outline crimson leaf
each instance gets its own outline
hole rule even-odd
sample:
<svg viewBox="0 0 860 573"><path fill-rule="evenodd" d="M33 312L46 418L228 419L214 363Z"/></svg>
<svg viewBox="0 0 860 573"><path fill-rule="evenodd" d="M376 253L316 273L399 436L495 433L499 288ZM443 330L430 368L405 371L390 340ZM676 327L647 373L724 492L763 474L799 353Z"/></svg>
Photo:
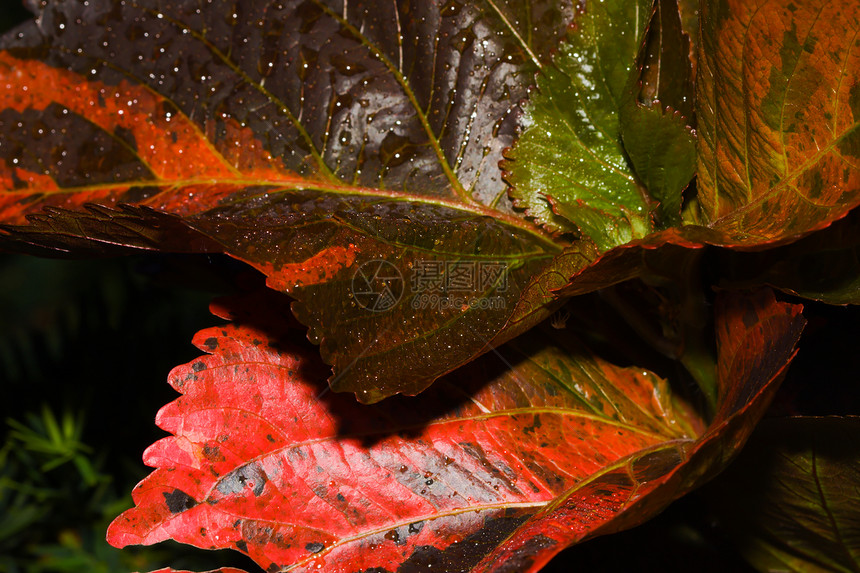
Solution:
<svg viewBox="0 0 860 573"><path fill-rule="evenodd" d="M553 542L516 548L517 556L554 553L573 538L558 536L556 509L575 497L600 510L605 519L572 528L582 534L598 531L606 522L644 520L705 475L712 475L735 452L776 388L774 381L789 359L803 323L797 307L780 304L766 291L754 297L733 299L721 307L721 412L703 438L695 441L694 433L703 423L673 401L665 382L641 368L619 368L593 356L568 335L556 331L518 339L439 382L418 398L396 398L370 408L324 390L324 366L298 340L301 333L286 328L287 301L272 294L225 302L214 310L234 323L198 332L195 345L212 354L175 369L169 380L184 395L158 413L158 425L173 434L148 448L144 460L157 469L132 492L137 506L115 520L108 533L112 544L154 543L169 538L207 548L231 547L247 553L264 568L310 571L327 564L349 563L349 571L433 565L444 571L469 571L510 535L522 530L501 551L536 529ZM623 498L591 485L631 471L646 492L655 487L659 493L643 507L618 507ZM670 480L685 475L682 487ZM577 525L565 517L563 529Z"/></svg>

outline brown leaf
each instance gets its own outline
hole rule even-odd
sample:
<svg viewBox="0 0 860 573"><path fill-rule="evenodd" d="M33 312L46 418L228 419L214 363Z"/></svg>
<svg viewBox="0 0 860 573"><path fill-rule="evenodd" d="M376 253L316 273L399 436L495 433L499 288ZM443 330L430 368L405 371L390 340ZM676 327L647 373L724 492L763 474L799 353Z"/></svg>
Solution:
<svg viewBox="0 0 860 573"><path fill-rule="evenodd" d="M531 280L561 249L550 237L512 210L498 165L503 148L511 144L516 123L515 105L573 14L570 0L391 3L288 0L275 6L263 1L233 2L201 9L181 2L91 0L89 4L52 1L41 4L39 18L0 40L0 142L0 239L6 248L40 252L115 252L124 248L225 252L266 272L272 286L297 298L296 311L335 370L332 386L372 402L398 392L416 394L438 377L486 351L489 340L504 341L519 333L515 324L532 324L549 314L542 304L521 304L520 296ZM445 276L494 265L505 270L456 294L446 283L433 308L418 308L420 292L408 289L369 312L352 286L376 263L386 263L408 288L417 266L442 264ZM400 373L409 361L415 366L409 377ZM415 365L415 356L433 356Z"/></svg>

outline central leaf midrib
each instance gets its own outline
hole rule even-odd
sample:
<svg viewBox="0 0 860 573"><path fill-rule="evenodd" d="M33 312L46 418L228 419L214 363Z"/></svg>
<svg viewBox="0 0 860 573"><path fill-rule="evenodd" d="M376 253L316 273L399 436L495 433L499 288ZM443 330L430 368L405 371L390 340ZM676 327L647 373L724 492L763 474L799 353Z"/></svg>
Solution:
<svg viewBox="0 0 860 573"><path fill-rule="evenodd" d="M476 203L465 204L461 202L434 196L416 195L400 191L391 191L357 186L339 182L309 181L298 176L288 177L282 179L250 178L200 178L173 180L155 179L66 187L44 191L48 195L74 194L92 191L124 190L134 188L154 187L163 189L160 193L136 204L150 207L158 202L163 194L182 188L207 186L266 187L276 189L266 193L241 197L234 200L220 202L202 211L205 212L212 208L240 204L254 197L260 197L283 191L316 191L342 196L354 196L386 199L448 208L477 217L488 217L527 233L543 245L548 254L560 252L564 246L554 241L539 229L527 221L510 214ZM27 190L4 192L3 195L15 195L30 196L39 189L28 188Z"/></svg>
<svg viewBox="0 0 860 573"><path fill-rule="evenodd" d="M318 191L343 196L354 196L384 198L393 200L448 208L466 213L478 217L489 217L506 225L517 228L528 233L537 239L548 248L547 254L562 251L562 246L552 240L528 222L512 215L492 209L476 202L465 203L439 197L412 194L399 191L389 191L378 189L347 185L326 185L322 182L311 182L303 181L287 186L280 182L275 181L266 183L251 181L248 185L281 187L285 190ZM218 207L243 202L255 197L260 197L273 194L267 193L238 199L234 202L220 203ZM237 184L244 184L239 180Z"/></svg>
<svg viewBox="0 0 860 573"><path fill-rule="evenodd" d="M621 429L646 438L657 440L656 444L679 441L693 441L689 438L680 438L674 435L663 434L604 416L592 414L585 411L562 407L542 406L532 406L491 411L471 416L459 416L433 420L428 426L435 428L456 423L484 421L496 418L508 418L520 415L556 415L562 418L578 418L600 423L617 429ZM383 435L389 435L416 430L427 429L428 423L418 423L397 425L384 430L376 429L360 432L353 432L346 434L334 434L290 443L267 451L246 461L250 463L282 451L327 442L334 442L351 439ZM250 360L226 361L207 367L205 371L233 368L241 366L270 367L290 373L292 367L281 363ZM235 410L253 416L282 434L284 429L275 425L271 420L266 419L262 413L255 413L239 406L214 406L196 408L194 412Z"/></svg>
<svg viewBox="0 0 860 573"><path fill-rule="evenodd" d="M816 445L814 441L810 450L811 472L815 485L816 492L822 507L832 528L837 544L841 551L847 558L847 562L852 563L854 571L860 571L860 567L856 566L857 560L850 550L849 545L845 540L843 536L836 517L831 509L831 505L825 492L825 487L822 483L818 466L816 449Z"/></svg>
<svg viewBox="0 0 860 573"><path fill-rule="evenodd" d="M497 6L494 0L486 0L487 3L502 21L507 29L515 38L528 55L534 65L539 70L543 71L543 66L540 60L531 49L529 42L522 38L522 37L506 16L502 13L501 9ZM527 24L527 32L531 36L531 7L529 3L526 3L526 9L528 21Z"/></svg>

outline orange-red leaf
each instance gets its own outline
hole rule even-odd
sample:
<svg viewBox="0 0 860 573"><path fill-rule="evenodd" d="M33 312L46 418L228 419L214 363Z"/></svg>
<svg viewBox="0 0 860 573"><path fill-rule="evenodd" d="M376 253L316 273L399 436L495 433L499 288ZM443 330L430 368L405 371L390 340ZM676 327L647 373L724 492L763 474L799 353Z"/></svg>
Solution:
<svg viewBox="0 0 860 573"><path fill-rule="evenodd" d="M703 223L725 234L722 244L748 246L789 240L826 226L860 203L860 42L860 4L854 0L803 0L788 2L773 0L720 0L702 4L697 106L699 142L698 195Z"/></svg>
<svg viewBox="0 0 860 573"><path fill-rule="evenodd" d="M225 303L215 311L235 322L198 333L194 344L211 354L174 370L169 381L184 395L158 412L158 425L173 434L147 449L145 463L158 468L132 492L136 505L112 523L108 539L115 545L156 542L170 538L204 548L233 548L247 553L266 569L295 565L297 570L365 571L377 567L390 571L409 565L467 572L520 527L553 538L552 544L526 543L530 555L570 542L557 531L574 531L566 516L560 523L551 509L578 496L612 523L636 492L624 486L615 498L600 484L609 476L635 476L643 486L675 469L687 456L704 458L683 475L709 475L734 453L775 388L774 379L789 360L802 323L797 308L778 304L767 294L723 312L723 331L744 344L740 350L720 336L725 354L723 409L704 439L695 443L689 429L699 423L674 405L665 383L642 369L619 368L594 357L563 333L537 334L513 342L449 377L418 398L396 398L374 406L362 406L349 398L328 393L320 382L327 370L285 325L286 301L275 296ZM698 480L673 485L649 505L635 510L635 519L644 519ZM597 531L602 522L584 521L581 535ZM761 355L765 362L754 366L747 357ZM630 520L622 511L619 525ZM539 517L544 510L556 517Z"/></svg>
<svg viewBox="0 0 860 573"><path fill-rule="evenodd" d="M724 468L740 450L769 404L792 357L805 322L800 314L801 307L777 302L769 289L750 295L730 295L722 297L717 313L719 410L705 433L695 441L672 444L628 456L591 479L577 485L527 522L510 538L487 557L475 571L487 572L518 571L537 571L562 549L589 538L619 531L639 524L663 509L672 501L708 480Z"/></svg>

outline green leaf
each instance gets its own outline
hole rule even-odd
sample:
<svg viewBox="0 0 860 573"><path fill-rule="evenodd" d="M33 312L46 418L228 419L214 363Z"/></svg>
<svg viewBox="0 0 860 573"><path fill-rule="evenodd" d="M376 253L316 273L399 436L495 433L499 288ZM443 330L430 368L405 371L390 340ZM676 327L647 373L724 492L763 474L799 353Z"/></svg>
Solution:
<svg viewBox="0 0 860 573"><path fill-rule="evenodd" d="M697 60L699 37L699 0L678 0L678 6L681 18L683 32L690 40L690 56L693 72L693 77L696 77Z"/></svg>
<svg viewBox="0 0 860 573"><path fill-rule="evenodd" d="M649 196L660 202L657 212L659 226L663 228L680 225L681 219L682 193L695 175L697 158L695 136L692 127L695 87L693 81L689 37L683 33L681 19L676 0L661 0L656 3L639 59L639 64L631 73L625 99L621 107L621 129L624 146L638 178L648 191Z"/></svg>
<svg viewBox="0 0 860 573"><path fill-rule="evenodd" d="M741 456L709 491L714 510L746 559L760 571L855 572L860 568L860 495L860 417L829 418L799 417L764 421L756 431Z"/></svg>
<svg viewBox="0 0 860 573"><path fill-rule="evenodd" d="M524 131L503 164L515 206L525 209L526 214L556 233L575 229L593 241L601 251L646 235L652 231L651 204L637 183L628 165L620 139L619 110L630 71L634 64L650 13L650 2L643 0L634 1L609 0L601 2L586 2L574 18L574 28L560 45L550 65L543 67L524 110Z"/></svg>
<svg viewBox="0 0 860 573"><path fill-rule="evenodd" d="M812 0L787 4L764 0L752 5L733 0L722 0L702 5L697 81L696 112L698 131L697 195L687 199L682 218L684 224L624 245L609 252L572 277L559 294L582 294L646 272L640 264L642 252L661 248L665 244L693 246L709 244L743 249L794 241L845 216L860 200L860 146L854 144L860 134L860 68L857 63L859 7L856 2ZM682 23L690 24L690 2L681 3ZM846 34L841 23L853 26Z"/></svg>
<svg viewBox="0 0 860 573"><path fill-rule="evenodd" d="M699 60L697 108L699 143L698 184L699 220L724 234L723 245L752 246L788 240L824 227L860 203L860 67L858 63L860 24L860 4L853 0L744 1L740 0L720 0L702 3L702 41Z"/></svg>
<svg viewBox="0 0 860 573"><path fill-rule="evenodd" d="M695 87L690 56L690 39L684 30L677 0L656 0L654 8L640 53L637 67L631 74L631 98L647 106L658 100L663 106L668 106L682 115L689 124L693 118L695 98Z"/></svg>
<svg viewBox="0 0 860 573"><path fill-rule="evenodd" d="M646 107L636 103L621 115L626 119L622 125L630 127L623 130L623 142L638 177L648 191L649 195L659 202L657 209L658 225L661 229L681 225L681 209L683 192L695 176L697 160L695 135L683 115L657 101Z"/></svg>

